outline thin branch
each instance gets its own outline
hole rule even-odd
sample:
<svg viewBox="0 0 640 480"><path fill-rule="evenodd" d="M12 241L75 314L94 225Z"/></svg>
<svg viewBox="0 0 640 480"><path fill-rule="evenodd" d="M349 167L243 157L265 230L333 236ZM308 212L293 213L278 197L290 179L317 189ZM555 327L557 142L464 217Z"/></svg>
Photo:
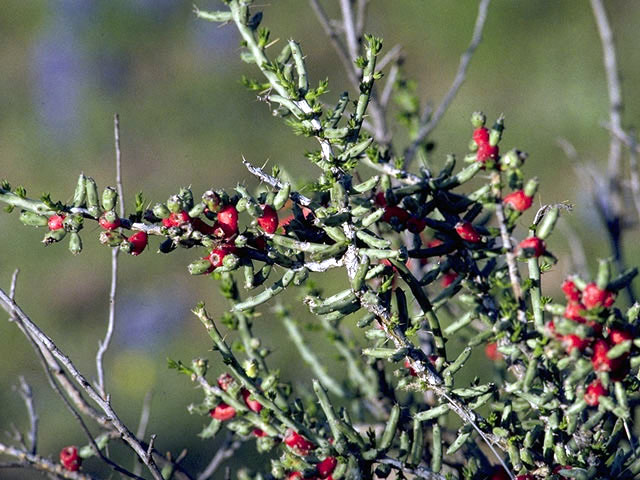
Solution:
<svg viewBox="0 0 640 480"><path fill-rule="evenodd" d="M355 26L356 34L360 39L363 35L366 22L368 5L369 5L369 0L357 0L356 22Z"/></svg>
<svg viewBox="0 0 640 480"><path fill-rule="evenodd" d="M17 283L17 279L20 271L19 269L15 269L12 275L12 278L10 286L10 291L9 296L11 300L15 300L15 295Z"/></svg>
<svg viewBox="0 0 640 480"><path fill-rule="evenodd" d="M152 394L149 390L145 396L141 412L138 428L136 431L136 437L140 438L144 438L148 424L150 416L151 406ZM137 460L132 471L136 474L139 475L141 472L142 465Z"/></svg>
<svg viewBox="0 0 640 480"><path fill-rule="evenodd" d="M361 39L357 35L353 10L352 5L352 0L340 0L340 4L343 20L343 27L345 32L345 36L350 57L354 61L360 54L360 43Z"/></svg>
<svg viewBox="0 0 640 480"><path fill-rule="evenodd" d="M348 49L341 40L339 35L326 13L320 4L318 0L309 0L311 6L318 20L326 34L329 38L347 74L349 80L354 89L360 89L360 80L361 72L356 67L354 62L360 51L360 40L361 34L356 36L358 40L356 49L351 51L351 44ZM375 86L371 93L368 111L372 120L372 125L367 123L365 127L374 137L378 142L388 142L387 133L386 115L385 110L377 99ZM344 30L348 42L350 38L346 28L348 24L353 31L354 27L353 12L350 2L353 0L345 0L346 2L342 9ZM381 70L383 65L378 64L377 69ZM385 62L389 61L394 57L390 56ZM352 30L351 34L356 35ZM388 54L382 58L387 58Z"/></svg>
<svg viewBox="0 0 640 480"><path fill-rule="evenodd" d="M621 124L623 106L622 99L622 93L614 43L613 35L604 5L602 0L591 0L591 4L602 46L604 64L607 82L609 101L609 114L611 126L616 129L622 129ZM610 181L615 178L619 180L621 176L621 148L620 141L615 135L611 135L608 170Z"/></svg>
<svg viewBox="0 0 640 480"><path fill-rule="evenodd" d="M558 224L565 236L568 244L571 258L571 272L575 273L584 278L588 277L588 264L583 242L568 221L561 217Z"/></svg>
<svg viewBox="0 0 640 480"><path fill-rule="evenodd" d="M233 431L228 433L222 445L217 450L215 455L205 469L197 478L197 480L207 480L216 472L224 460L230 458L241 445L240 441L234 439Z"/></svg>
<svg viewBox="0 0 640 480"><path fill-rule="evenodd" d="M391 67L386 79L380 98L380 103L382 108L386 109L388 105L392 95L394 86L400 69L399 62L395 62Z"/></svg>
<svg viewBox="0 0 640 480"><path fill-rule="evenodd" d="M107 331L103 340L99 343L98 350L96 354L97 388L103 397L105 396L103 358L111 342L115 326L117 285L118 263L119 248L112 248L111 275L111 280L109 298L109 310ZM116 184L119 200L119 216L124 217L125 215L121 169L120 127L119 126L119 114L114 114L114 138L116 158Z"/></svg>
<svg viewBox="0 0 640 480"><path fill-rule="evenodd" d="M35 454L37 450L38 417L33 400L32 389L23 376L19 376L20 386L18 391L26 406L29 419L30 427L27 437L29 441L30 448L29 449L30 453Z"/></svg>
<svg viewBox="0 0 640 480"><path fill-rule="evenodd" d="M247 168L249 172L258 178L262 181L275 188L281 189L285 186L280 180L266 173L262 169L251 164L243 157L242 163ZM292 191L289 196L294 202L304 206L311 206L312 200L305 196L297 192Z"/></svg>
<svg viewBox="0 0 640 480"><path fill-rule="evenodd" d="M380 70L384 69L388 64L399 61L398 59L402 58L402 45L397 44L393 47L383 56L381 58L376 64L376 69Z"/></svg>
<svg viewBox="0 0 640 480"><path fill-rule="evenodd" d="M460 88L466 77L468 68L474 53L482 39L482 35L487 16L489 5L491 0L481 0L478 10L471 42L466 51L462 54L456 75L447 93L429 121L420 128L416 137L405 153L405 165L409 166L416 153L419 146L424 140L436 127Z"/></svg>
<svg viewBox="0 0 640 480"><path fill-rule="evenodd" d="M3 466L10 467L27 467L59 477L72 480L97 480L97 478L85 473L68 471L60 463L55 463L44 457L1 443L0 444L0 454L10 456L18 459L23 463L19 464L8 464Z"/></svg>
<svg viewBox="0 0 640 480"><path fill-rule="evenodd" d="M109 400L102 397L79 371L67 355L66 356L44 332L38 328L20 307L8 297L4 290L0 288L0 304L5 311L11 315L16 315L21 321L24 327L43 349L47 350L60 362L79 385L110 419L113 426L121 435L123 440L135 451L148 468L156 480L162 480L162 476L155 462L141 443L125 425L111 406Z"/></svg>
<svg viewBox="0 0 640 480"><path fill-rule="evenodd" d="M119 216L124 218L125 214L124 195L123 188L121 167L122 163L121 160L120 133L119 116L116 112L114 116L114 138L116 158L116 184L119 200Z"/></svg>
<svg viewBox="0 0 640 480"><path fill-rule="evenodd" d="M340 38L334 27L332 26L329 18L318 0L308 0L321 26L331 42L346 72L350 82L353 86L357 88L359 81L356 71L354 67L353 60L349 55L346 47Z"/></svg>
<svg viewBox="0 0 640 480"><path fill-rule="evenodd" d="M623 108L622 93L613 35L604 5L601 0L591 0L592 11L596 22L602 46L609 101L609 121L612 131L610 137L608 161L608 183L606 193L607 212L609 216L603 218L606 223L615 263L619 271L623 271L625 267L622 242L624 200L622 192L622 182L623 174L621 162L622 148L622 141L614 134L613 130L622 130L622 112ZM631 283L625 288L631 304L635 303L635 296Z"/></svg>
<svg viewBox="0 0 640 480"><path fill-rule="evenodd" d="M18 327L27 338L36 352L43 366L48 381L51 387L54 391L62 400L68 410L79 424L85 435L96 453L105 463L109 465L116 471L131 478L139 480L145 480L134 474L105 456L99 448L84 420L79 414L56 381L52 373L48 367L44 352L48 353L43 345L26 327L22 319L17 317L15 321ZM59 365L54 361L56 368L60 369ZM110 422L107 427L112 428Z"/></svg>

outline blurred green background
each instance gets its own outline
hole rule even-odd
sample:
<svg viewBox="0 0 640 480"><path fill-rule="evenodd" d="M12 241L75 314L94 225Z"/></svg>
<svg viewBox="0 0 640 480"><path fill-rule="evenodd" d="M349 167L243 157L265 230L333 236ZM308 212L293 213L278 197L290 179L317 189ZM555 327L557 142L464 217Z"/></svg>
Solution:
<svg viewBox="0 0 640 480"><path fill-rule="evenodd" d="M161 202L181 186L191 184L196 195L211 187L233 187L238 180L255 185L240 164L242 154L254 164L279 164L309 180L317 173L302 156L314 143L296 136L239 82L241 74L255 75L255 68L239 61L239 40L234 28L196 20L190 1L159 0L45 1L4 0L0 5L0 177L25 186L32 197L48 190L55 199L70 199L79 171L93 176L101 188L114 182L113 113L120 113L125 188L129 208L135 192L143 189L147 199ZM582 238L592 270L597 257L609 255L606 236L591 204L587 185L582 184L557 144L559 136L572 141L583 160L605 166L609 135L600 125L609 117L601 48L588 1L492 1L483 41L471 64L466 83L433 136L437 143L436 161L450 151L464 155L471 131L468 119L471 111L483 109L491 120L504 111L507 128L502 148L517 147L530 153L526 174L543 180L538 200L545 203L567 200L577 204L568 221ZM206 464L217 444L195 437L206 420L188 415L185 406L200 397L186 378L166 369L166 356L187 361L199 355L215 359L205 333L189 310L198 300L205 300L214 314L226 308L212 280L188 276L185 267L195 256L188 250L160 257L151 250L137 258L121 256L118 319L114 343L106 357L107 387L122 418L135 427L145 393L153 392L149 432L158 433L157 445L161 451L190 449L185 464L194 470ZM15 214L0 214L0 285L7 289L13 269L21 268L17 298L25 309L91 379L95 376L94 355L107 320L110 254L96 243L97 227L84 229L85 252L74 259L61 244L44 249L40 242L42 231L23 227ZM416 80L421 99L437 105L452 81L460 56L470 40L478 2L468 0L372 0L367 31L384 36L386 50L398 43L405 47L407 75ZM84 443L83 433L48 386L31 347L12 324L0 322L0 431L27 426L23 403L12 389L21 374L33 385L40 418L39 452L56 457L62 445ZM331 103L348 87L335 55L304 0L272 0L264 3L264 24L272 28L272 38L300 40L314 82L329 76ZM616 38L625 99L624 124L637 124L640 112L640 51L637 47L640 1L606 1ZM307 372L282 337L284 329L266 314L256 327L275 351L270 364L282 366L284 377L308 380ZM640 264L638 230L627 233L626 253L629 264ZM560 259L568 257L567 243L560 233L550 240L550 248ZM568 273L569 263L562 259L547 278L556 285ZM30 478L25 471L0 471L1 478ZM200 0L201 9L216 9L216 1ZM251 465L246 452L231 465ZM337 0L322 1L329 12L336 12ZM331 352L322 357L335 366ZM531 214L521 221L525 228Z"/></svg>

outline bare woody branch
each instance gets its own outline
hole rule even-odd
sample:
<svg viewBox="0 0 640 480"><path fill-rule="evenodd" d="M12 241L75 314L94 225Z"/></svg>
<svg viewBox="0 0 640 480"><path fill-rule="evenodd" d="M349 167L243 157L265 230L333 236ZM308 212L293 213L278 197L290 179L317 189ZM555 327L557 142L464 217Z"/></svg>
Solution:
<svg viewBox="0 0 640 480"><path fill-rule="evenodd" d="M24 327L37 342L48 351L60 362L78 384L100 408L107 416L116 430L121 434L123 440L132 448L147 467L155 480L162 480L162 476L153 458L147 452L142 444L121 420L111 406L109 400L104 398L95 390L87 379L78 370L69 357L64 354L47 335L38 328L18 305L8 297L4 290L0 289L0 305L8 314L17 316L21 321Z"/></svg>
<svg viewBox="0 0 640 480"><path fill-rule="evenodd" d="M99 344L98 350L96 354L97 386L98 390L104 398L105 394L103 358L111 342L115 326L117 285L119 248L112 248L111 275L111 280L109 298L109 309L107 331L103 340ZM122 181L119 115L115 113L114 118L114 138L116 158L116 183L119 200L119 216L124 218L125 214L123 185Z"/></svg>
<svg viewBox="0 0 640 480"><path fill-rule="evenodd" d="M459 89L466 78L468 67L475 52L482 39L482 35L488 12L489 5L491 0L481 0L478 11L471 42L466 51L462 54L456 75L447 93L430 118L419 130L416 137L405 153L405 165L409 166L418 149L419 146L436 127L456 95Z"/></svg>

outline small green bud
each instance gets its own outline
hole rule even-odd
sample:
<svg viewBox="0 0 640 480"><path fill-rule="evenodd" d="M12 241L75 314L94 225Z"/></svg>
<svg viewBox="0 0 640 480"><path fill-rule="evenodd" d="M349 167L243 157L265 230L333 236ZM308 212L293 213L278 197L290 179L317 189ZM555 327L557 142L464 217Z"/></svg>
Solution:
<svg viewBox="0 0 640 480"><path fill-rule="evenodd" d="M500 163L503 169L510 170L520 168L523 164L527 157L527 153L519 151L515 149L510 150L500 158Z"/></svg>
<svg viewBox="0 0 640 480"><path fill-rule="evenodd" d="M61 228L56 230L50 231L46 233L43 239L43 243L47 246L53 243L59 242L64 238L67 233L65 229Z"/></svg>
<svg viewBox="0 0 640 480"><path fill-rule="evenodd" d="M536 236L544 240L549 236L555 225L559 216L559 207L552 207L545 213L544 217L540 222L536 230Z"/></svg>
<svg viewBox="0 0 640 480"><path fill-rule="evenodd" d="M98 189L96 183L94 179L90 177L85 177L85 183L87 206L90 215L97 218L100 214L99 199Z"/></svg>
<svg viewBox="0 0 640 480"><path fill-rule="evenodd" d="M171 212L169 210L166 205L165 205L161 203L158 203L153 206L152 211L153 213L157 218L164 219L169 217Z"/></svg>
<svg viewBox="0 0 640 480"><path fill-rule="evenodd" d="M234 254L227 254L224 258L222 264L223 262L223 267L228 270L234 270L239 264L239 257Z"/></svg>
<svg viewBox="0 0 640 480"><path fill-rule="evenodd" d="M102 205L105 210L112 210L115 208L118 195L116 190L112 187L106 187L103 192L102 197Z"/></svg>
<svg viewBox="0 0 640 480"><path fill-rule="evenodd" d="M276 479L280 479L285 477L286 471L281 462L275 459L270 462L272 462L271 473Z"/></svg>
<svg viewBox="0 0 640 480"><path fill-rule="evenodd" d="M606 289L611 279L611 259L599 259L598 270L596 280L597 287L600 289Z"/></svg>
<svg viewBox="0 0 640 480"><path fill-rule="evenodd" d="M184 207L184 203L181 198L177 195L173 195L167 200L166 204L170 212L174 213L178 213L182 212L185 208Z"/></svg>
<svg viewBox="0 0 640 480"><path fill-rule="evenodd" d="M279 210L284 207L285 203L289 198L291 188L291 184L287 182L278 192L275 196L273 202L273 207L275 210Z"/></svg>
<svg viewBox="0 0 640 480"><path fill-rule="evenodd" d="M198 358L199 359L194 359L192 362L192 368L195 373L199 376L205 377L208 367L208 363L206 359Z"/></svg>
<svg viewBox="0 0 640 480"><path fill-rule="evenodd" d="M239 235L235 238L234 242L234 245L239 248L243 248L247 246L248 238L244 235Z"/></svg>
<svg viewBox="0 0 640 480"><path fill-rule="evenodd" d="M498 144L502 137L502 134L504 130L504 117L501 115L496 121L490 131L489 142L490 146L494 146Z"/></svg>
<svg viewBox="0 0 640 480"><path fill-rule="evenodd" d="M48 222L48 218L45 216L39 215L33 212L29 211L23 211L20 215L20 220L24 225L29 226L39 227L43 226L47 226Z"/></svg>
<svg viewBox="0 0 640 480"><path fill-rule="evenodd" d="M182 187L179 192L178 195L182 201L184 210L190 210L194 205L194 199L193 194L190 188Z"/></svg>
<svg viewBox="0 0 640 480"><path fill-rule="evenodd" d="M207 208L212 212L216 212L220 209L221 205L220 197L217 193L212 190L208 190L202 195L202 199Z"/></svg>
<svg viewBox="0 0 640 480"><path fill-rule="evenodd" d="M196 218L200 216L204 211L205 210L205 206L202 202L198 202L200 203L195 204L189 211L188 213L191 218Z"/></svg>
<svg viewBox="0 0 640 480"><path fill-rule="evenodd" d="M473 127L478 128L482 127L485 125L486 121L486 117L483 112L479 111L472 113L471 119L471 123Z"/></svg>
<svg viewBox="0 0 640 480"><path fill-rule="evenodd" d="M78 180L76 188L74 192L73 200L72 202L74 207L82 207L85 203L86 199L86 195L85 178L84 174L80 174Z"/></svg>
<svg viewBox="0 0 640 480"><path fill-rule="evenodd" d="M539 183L539 180L536 178L531 178L525 185L523 191L524 189L524 194L529 197L533 197L537 191Z"/></svg>
<svg viewBox="0 0 640 480"><path fill-rule="evenodd" d="M213 266L208 259L200 259L193 262L188 265L188 270L191 275L200 275L204 274L209 273L213 270Z"/></svg>
<svg viewBox="0 0 640 480"><path fill-rule="evenodd" d="M81 214L72 214L66 216L63 222L64 229L70 232L77 232L82 229L84 219Z"/></svg>
<svg viewBox="0 0 640 480"><path fill-rule="evenodd" d="M69 244L69 251L74 255L75 255L79 254L82 250L82 242L80 237L78 233L76 232L72 232L70 233Z"/></svg>
<svg viewBox="0 0 640 480"><path fill-rule="evenodd" d="M250 378L256 378L256 377L258 373L258 366L256 361L254 360L248 360L246 361L245 361L243 366L246 373Z"/></svg>

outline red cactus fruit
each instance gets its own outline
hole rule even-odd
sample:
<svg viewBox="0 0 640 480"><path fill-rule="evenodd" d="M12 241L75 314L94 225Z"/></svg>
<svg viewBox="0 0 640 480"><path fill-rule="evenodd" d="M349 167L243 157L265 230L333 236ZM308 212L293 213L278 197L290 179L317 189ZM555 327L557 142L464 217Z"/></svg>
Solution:
<svg viewBox="0 0 640 480"><path fill-rule="evenodd" d="M493 146L488 143L483 144L479 145L476 158L477 162L484 164L487 160L491 159L492 160L496 160L498 156L499 152L499 148L497 145Z"/></svg>
<svg viewBox="0 0 640 480"><path fill-rule="evenodd" d="M585 323L586 319L582 315L582 311L585 311L585 306L579 303L570 302L566 306L564 314L564 317L570 320L574 321L578 323Z"/></svg>
<svg viewBox="0 0 640 480"><path fill-rule="evenodd" d="M491 342L485 345L485 354L490 360L494 361L498 361L502 359L502 355L498 350L498 346L496 342Z"/></svg>
<svg viewBox="0 0 640 480"><path fill-rule="evenodd" d="M228 373L223 373L218 377L217 382L219 386L222 390L226 391L233 382L234 380L232 376Z"/></svg>
<svg viewBox="0 0 640 480"><path fill-rule="evenodd" d="M166 218L162 219L162 225L168 228L171 227L180 227L190 222L191 219L186 211L177 212L177 213L173 212Z"/></svg>
<svg viewBox="0 0 640 480"><path fill-rule="evenodd" d="M374 200L374 204L381 207L386 207L387 203L384 192L379 192L375 195Z"/></svg>
<svg viewBox="0 0 640 480"><path fill-rule="evenodd" d="M604 339L600 339L595 342L591 359L594 370L599 371L607 371L611 372L618 371L624 363L624 357L618 357L614 359L609 358L607 355L610 349L609 345Z"/></svg>
<svg viewBox="0 0 640 480"><path fill-rule="evenodd" d="M262 410L263 406L257 400L253 399L251 399L251 394L247 389L243 389L241 393L244 401L248 408L252 411L258 413Z"/></svg>
<svg viewBox="0 0 640 480"><path fill-rule="evenodd" d="M523 190L518 190L506 195L503 199L503 203L509 206L517 211L522 212L530 208L533 202L533 197L527 196Z"/></svg>
<svg viewBox="0 0 640 480"><path fill-rule="evenodd" d="M581 351L582 351L591 344L589 339L584 339L577 335L573 334L562 335L561 340L563 345L567 353L571 353L576 348Z"/></svg>
<svg viewBox="0 0 640 480"><path fill-rule="evenodd" d="M457 233L460 238L471 243L477 243L481 241L482 237L475 229L471 223L467 221L460 221L455 225L455 229Z"/></svg>
<svg viewBox="0 0 640 480"><path fill-rule="evenodd" d="M263 208L263 215L257 218L258 225L262 228L262 230L269 234L273 234L277 230L278 226L278 216L276 210L267 204Z"/></svg>
<svg viewBox="0 0 640 480"><path fill-rule="evenodd" d="M632 340L633 336L631 332L619 328L609 329L609 334L608 338L610 342L615 345L623 342L628 340Z"/></svg>
<svg viewBox="0 0 640 480"><path fill-rule="evenodd" d="M394 222L400 225L404 225L410 217L409 213L405 210L397 206L386 206L382 219L382 220L388 223L392 223Z"/></svg>
<svg viewBox="0 0 640 480"><path fill-rule="evenodd" d="M329 456L317 464L316 468L318 475L321 479L326 479L332 474L336 467L338 463L337 458Z"/></svg>
<svg viewBox="0 0 640 480"><path fill-rule="evenodd" d="M524 256L529 258L532 257L536 258L544 254L546 250L546 246L544 240L534 236L535 237L529 237L521 241L519 245L518 244L518 249Z"/></svg>
<svg viewBox="0 0 640 480"><path fill-rule="evenodd" d="M441 280L441 286L445 288L452 284L458 277L457 273L452 271L448 271L450 272L445 273Z"/></svg>
<svg viewBox="0 0 640 480"><path fill-rule="evenodd" d="M128 239L128 241L131 247L130 252L132 255L136 256L143 252L147 245L148 241L148 236L146 232L142 231L138 231L131 235Z"/></svg>
<svg viewBox="0 0 640 480"><path fill-rule="evenodd" d="M615 300L615 293L599 288L594 282L587 284L582 293L582 301L587 309L599 307L603 306L608 308L608 307L612 306Z"/></svg>
<svg viewBox="0 0 640 480"><path fill-rule="evenodd" d="M229 237L235 235L238 231L238 213L236 208L232 205L227 205L220 210L217 215L217 220L216 227L220 229L223 237Z"/></svg>
<svg viewBox="0 0 640 480"><path fill-rule="evenodd" d="M285 444L302 455L307 455L311 450L315 449L315 445L304 437L293 430L289 429L286 434L284 438Z"/></svg>
<svg viewBox="0 0 640 480"><path fill-rule="evenodd" d="M608 395L608 390L604 387L599 379L596 379L587 386L586 391L584 395L584 399L587 404L592 407L595 407L599 405L599 397L603 395Z"/></svg>
<svg viewBox="0 0 640 480"><path fill-rule="evenodd" d="M81 459L78 454L78 450L76 446L67 446L60 451L59 458L61 463L65 470L70 471L78 471L81 463Z"/></svg>
<svg viewBox="0 0 640 480"><path fill-rule="evenodd" d="M562 284L561 288L567 299L572 302L580 302L581 293L575 284L571 279L566 279Z"/></svg>
<svg viewBox="0 0 640 480"><path fill-rule="evenodd" d="M211 225L208 224L199 218L194 218L190 220L194 229L206 235L215 235L215 228Z"/></svg>
<svg viewBox="0 0 640 480"><path fill-rule="evenodd" d="M489 132L487 128L485 127L478 127L480 128L476 128L473 132L473 139L476 144L476 145L480 146L489 143Z"/></svg>
<svg viewBox="0 0 640 480"><path fill-rule="evenodd" d="M65 218L65 215L64 215L55 214L48 218L48 227L50 231L58 230L63 228L63 222Z"/></svg>
<svg viewBox="0 0 640 480"><path fill-rule="evenodd" d="M114 230L121 226L121 221L119 217L112 211L107 211L102 214L99 219L98 222L101 227L106 230Z"/></svg>
<svg viewBox="0 0 640 480"><path fill-rule="evenodd" d="M215 408L210 411L210 416L215 419L222 421L225 421L235 417L236 413L235 409L231 406L223 402L222 402L215 407Z"/></svg>
<svg viewBox="0 0 640 480"><path fill-rule="evenodd" d="M211 262L214 268L222 266L224 258L229 254L232 253L231 249L225 246L214 248L208 258Z"/></svg>

